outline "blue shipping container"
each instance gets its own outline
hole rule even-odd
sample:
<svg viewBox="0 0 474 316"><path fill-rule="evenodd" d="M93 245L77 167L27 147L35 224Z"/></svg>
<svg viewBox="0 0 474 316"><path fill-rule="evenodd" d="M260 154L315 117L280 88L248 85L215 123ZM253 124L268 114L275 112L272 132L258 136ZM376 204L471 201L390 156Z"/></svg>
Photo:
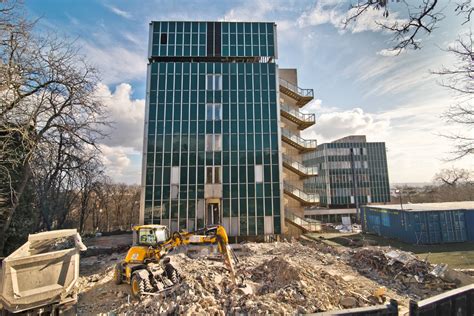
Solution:
<svg viewBox="0 0 474 316"><path fill-rule="evenodd" d="M474 241L474 209L452 210L405 210L397 209L392 205L389 206L362 206L361 211L362 228L364 232L374 233L381 236L398 239L405 242L419 244L433 244L459 242L470 241Z"/></svg>

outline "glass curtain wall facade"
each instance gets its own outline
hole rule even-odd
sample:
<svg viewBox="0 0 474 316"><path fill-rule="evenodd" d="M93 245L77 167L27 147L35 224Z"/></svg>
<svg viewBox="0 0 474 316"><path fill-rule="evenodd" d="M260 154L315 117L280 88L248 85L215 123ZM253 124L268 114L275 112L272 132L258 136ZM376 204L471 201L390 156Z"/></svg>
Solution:
<svg viewBox="0 0 474 316"><path fill-rule="evenodd" d="M310 192L320 194L320 202L322 206L331 207L356 207L356 202L360 205L372 203L382 203L390 201L390 191L385 144L381 142L365 142L365 137L361 137L363 141L354 141L358 138L350 137L333 142L319 145L315 152L305 155L304 164L309 167L317 167L319 171L319 177L305 180L304 186Z"/></svg>
<svg viewBox="0 0 474 316"><path fill-rule="evenodd" d="M152 22L150 26L150 38L142 184L143 190L140 222L148 224L166 224L172 231L183 229L191 231L209 225L222 224L231 236L252 236L268 234L279 234L281 230L281 203L279 141L279 124L277 96L277 66L274 62L275 56L275 25L270 23L194 22Z"/></svg>

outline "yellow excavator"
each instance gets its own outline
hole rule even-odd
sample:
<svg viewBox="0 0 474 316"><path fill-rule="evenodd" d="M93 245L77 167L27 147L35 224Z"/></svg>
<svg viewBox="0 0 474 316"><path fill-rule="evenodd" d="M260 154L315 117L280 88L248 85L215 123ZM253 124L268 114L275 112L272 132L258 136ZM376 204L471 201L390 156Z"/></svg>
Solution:
<svg viewBox="0 0 474 316"><path fill-rule="evenodd" d="M131 285L131 293L135 298L139 298L143 295L148 294L155 294L167 291L178 285L181 281L181 277L178 272L172 265L169 258L165 256L172 250L183 245L202 244L206 245L217 244L225 264L229 270L232 280L236 284L235 276L234 263L237 263L237 258L228 243L228 237L225 228L219 225L211 226L192 232L174 232L170 237L168 228L163 225L141 225L133 227L134 240L134 244L129 250L124 260L117 264L114 271L114 280L116 284L126 283Z"/></svg>

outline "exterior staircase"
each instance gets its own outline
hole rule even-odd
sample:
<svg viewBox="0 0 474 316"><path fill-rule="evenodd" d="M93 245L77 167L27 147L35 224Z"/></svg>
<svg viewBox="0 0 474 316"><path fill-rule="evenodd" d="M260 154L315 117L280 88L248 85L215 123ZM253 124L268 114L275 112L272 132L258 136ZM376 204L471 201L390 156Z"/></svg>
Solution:
<svg viewBox="0 0 474 316"><path fill-rule="evenodd" d="M297 135L292 133L285 129L282 129L281 133L282 137L282 140L292 146L298 150L302 153L306 152L310 152L316 150L317 146L317 141L315 140L307 140L302 138Z"/></svg>
<svg viewBox="0 0 474 316"><path fill-rule="evenodd" d="M302 178L306 178L319 175L318 174L318 168L316 167L307 167L305 166L301 163L284 154L282 156L283 166L288 169L297 174Z"/></svg>
<svg viewBox="0 0 474 316"><path fill-rule="evenodd" d="M316 122L315 118L315 114L307 114L303 113L291 108L287 105L285 104L281 104L280 107L280 113L282 117L284 117L292 122L296 124L299 130L303 130L315 124Z"/></svg>
<svg viewBox="0 0 474 316"><path fill-rule="evenodd" d="M314 93L313 89L303 89L291 83L284 79L280 78L279 81L280 92L281 92L297 101L296 105L300 107L304 106L314 98Z"/></svg>
<svg viewBox="0 0 474 316"><path fill-rule="evenodd" d="M320 201L319 199L319 195L315 194L309 194L303 191L295 186L285 181L284 184L284 193L299 201L303 206L309 206L318 205Z"/></svg>
<svg viewBox="0 0 474 316"><path fill-rule="evenodd" d="M291 210L287 209L285 209L285 221L299 228L304 232L302 233L316 232L321 231L321 223L318 221L306 219L296 215Z"/></svg>

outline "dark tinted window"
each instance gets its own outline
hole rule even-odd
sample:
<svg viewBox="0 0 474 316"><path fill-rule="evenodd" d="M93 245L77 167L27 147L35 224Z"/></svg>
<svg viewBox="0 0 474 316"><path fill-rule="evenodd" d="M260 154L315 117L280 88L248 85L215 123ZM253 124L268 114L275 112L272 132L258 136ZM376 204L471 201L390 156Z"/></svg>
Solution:
<svg viewBox="0 0 474 316"><path fill-rule="evenodd" d="M167 44L167 35L166 33L162 33L160 39L160 44Z"/></svg>

